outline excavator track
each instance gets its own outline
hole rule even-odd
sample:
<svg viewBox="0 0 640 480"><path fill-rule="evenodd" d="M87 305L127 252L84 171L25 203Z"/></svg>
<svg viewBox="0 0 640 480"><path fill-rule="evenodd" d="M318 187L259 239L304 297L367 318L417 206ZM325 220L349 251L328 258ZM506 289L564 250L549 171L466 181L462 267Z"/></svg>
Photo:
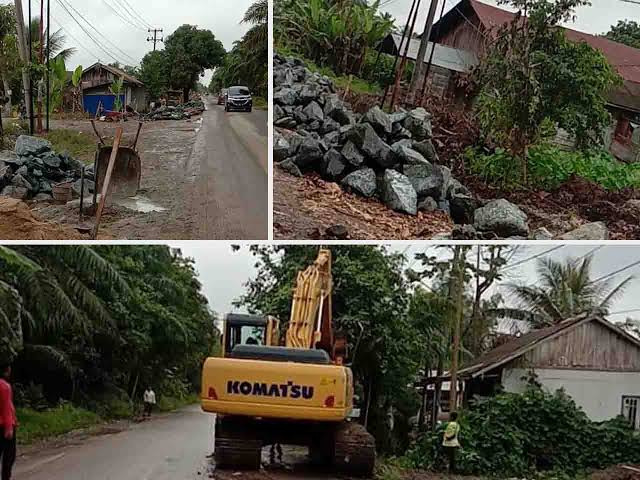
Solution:
<svg viewBox="0 0 640 480"><path fill-rule="evenodd" d="M376 455L376 450L374 437L360 424L353 422L344 422L337 427L334 436L334 465L335 469L342 473L360 477L371 477L374 471Z"/></svg>
<svg viewBox="0 0 640 480"><path fill-rule="evenodd" d="M224 469L255 470L260 470L262 442L254 436L244 423L228 417L224 418L218 417L216 421L216 427L214 457L217 468Z"/></svg>

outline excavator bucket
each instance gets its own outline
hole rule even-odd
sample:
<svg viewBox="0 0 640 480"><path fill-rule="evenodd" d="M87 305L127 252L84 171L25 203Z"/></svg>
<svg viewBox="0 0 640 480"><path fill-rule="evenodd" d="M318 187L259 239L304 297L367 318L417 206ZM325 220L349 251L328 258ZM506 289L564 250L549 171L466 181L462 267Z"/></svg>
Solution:
<svg viewBox="0 0 640 480"><path fill-rule="evenodd" d="M110 193L112 196L125 197L132 197L136 195L140 187L141 177L141 161L136 149L129 147L121 146L118 151L110 183ZM101 192L109 161L112 151L112 146L105 145L100 145L96 154L96 191Z"/></svg>

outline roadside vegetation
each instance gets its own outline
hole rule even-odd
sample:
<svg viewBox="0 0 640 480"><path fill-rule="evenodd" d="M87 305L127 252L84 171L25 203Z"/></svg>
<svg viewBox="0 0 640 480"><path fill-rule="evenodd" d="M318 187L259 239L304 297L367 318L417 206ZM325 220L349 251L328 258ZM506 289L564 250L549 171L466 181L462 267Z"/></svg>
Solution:
<svg viewBox="0 0 640 480"><path fill-rule="evenodd" d="M45 137L52 143L54 151L59 152L68 152L74 158L88 164L93 163L96 146L96 142L95 138L88 134L74 130L66 129L52 129Z"/></svg>
<svg viewBox="0 0 640 480"><path fill-rule="evenodd" d="M591 256L561 262L545 259L538 260L538 280L531 285L511 284L509 298L496 293L492 287L505 278L505 272L518 261L518 246L445 246L437 255L422 253L408 259L384 248L369 246L334 246L332 271L334 281L333 312L336 329L347 335L356 389L362 410L360 419L375 436L380 458L378 479L423 478L411 474L417 470L444 472L445 455L441 451L443 425L427 426L419 388L412 388L428 370L449 371L455 351L452 346L456 322L460 322L461 344L458 353L462 365L509 338L496 330L502 316L521 319L530 328L539 328L575 315L597 310L606 315L614 300L628 285L630 278L592 285ZM591 422L564 392L545 392L537 386L535 375L529 374L530 389L524 394L502 394L474 403L460 412L462 450L459 456L462 473L490 478L579 478L589 470L624 462L640 462L640 437L622 418L600 423ZM251 248L257 260L258 271L246 285L246 294L236 303L250 311L274 315L285 322L289 318L292 286L296 272L315 258L316 246L256 246Z"/></svg>
<svg viewBox="0 0 640 480"><path fill-rule="evenodd" d="M0 248L0 331L5 332L0 338L0 362L13 362L16 404L25 418L20 418L21 426L27 432L24 441L57 434L80 426L113 419L134 417L140 413L142 392L151 385L157 394L160 409L169 410L193 401L199 389L201 360L216 349L218 335L213 323L214 316L202 294L192 263L176 250L161 246L16 246Z"/></svg>
<svg viewBox="0 0 640 480"><path fill-rule="evenodd" d="M210 93L217 94L221 89L236 85L243 85L249 87L252 92L259 97L266 98L268 91L268 0L257 0L249 8L243 18L242 23L250 25L250 29L241 40L235 43L233 48L225 57L223 62L216 70L209 86Z"/></svg>

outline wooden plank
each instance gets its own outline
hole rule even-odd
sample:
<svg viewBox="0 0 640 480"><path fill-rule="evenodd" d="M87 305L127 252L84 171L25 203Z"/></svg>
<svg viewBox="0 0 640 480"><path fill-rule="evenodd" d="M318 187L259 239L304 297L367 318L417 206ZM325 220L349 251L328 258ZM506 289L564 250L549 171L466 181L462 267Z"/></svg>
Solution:
<svg viewBox="0 0 640 480"><path fill-rule="evenodd" d="M101 218L107 198L109 192L110 182L123 133L123 127L117 127L113 147L102 188L101 196L96 216L96 221L92 237L95 240L97 236Z"/></svg>

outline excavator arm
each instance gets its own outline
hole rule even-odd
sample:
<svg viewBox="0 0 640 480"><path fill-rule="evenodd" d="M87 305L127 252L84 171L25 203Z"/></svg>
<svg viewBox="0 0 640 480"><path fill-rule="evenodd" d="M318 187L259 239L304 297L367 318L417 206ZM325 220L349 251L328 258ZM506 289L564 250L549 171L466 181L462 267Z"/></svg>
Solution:
<svg viewBox="0 0 640 480"><path fill-rule="evenodd" d="M334 334L332 314L332 298L333 282L331 269L332 259L330 250L321 248L314 263L304 270L298 273L294 291L290 318L286 334L285 347L292 348L313 349L318 348L326 351L336 364L342 364L346 353L346 342Z"/></svg>

